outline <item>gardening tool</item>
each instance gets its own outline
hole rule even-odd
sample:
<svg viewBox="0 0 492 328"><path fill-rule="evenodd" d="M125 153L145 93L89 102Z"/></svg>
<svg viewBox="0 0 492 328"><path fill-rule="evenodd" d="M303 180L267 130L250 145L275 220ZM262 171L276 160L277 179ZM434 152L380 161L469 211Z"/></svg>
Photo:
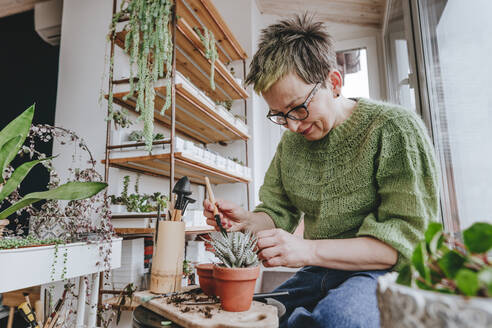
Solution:
<svg viewBox="0 0 492 328"><path fill-rule="evenodd" d="M187 176L185 176L178 180L178 181L175 185L172 191L173 193L177 195L177 199L175 203L173 213L172 220L175 221L179 221L181 218L183 208L184 204L184 198L187 196L191 195L190 184L189 180Z"/></svg>
<svg viewBox="0 0 492 328"><path fill-rule="evenodd" d="M253 295L253 299L256 300L272 297L282 296L286 296L290 294L289 293L288 291L284 291L280 292L262 293L256 293Z"/></svg>
<svg viewBox="0 0 492 328"><path fill-rule="evenodd" d="M214 207L214 217L217 224L220 229L221 233L225 236L227 235L227 232L222 225L220 217L220 214L218 213L218 209L215 203L215 200L213 192L208 177L204 177L205 181L209 200L211 202Z"/></svg>
<svg viewBox="0 0 492 328"><path fill-rule="evenodd" d="M188 205L188 204L192 203L191 204L196 202L196 200L186 196L182 199L184 200L184 204L182 210L182 215L186 214L185 213L185 211Z"/></svg>

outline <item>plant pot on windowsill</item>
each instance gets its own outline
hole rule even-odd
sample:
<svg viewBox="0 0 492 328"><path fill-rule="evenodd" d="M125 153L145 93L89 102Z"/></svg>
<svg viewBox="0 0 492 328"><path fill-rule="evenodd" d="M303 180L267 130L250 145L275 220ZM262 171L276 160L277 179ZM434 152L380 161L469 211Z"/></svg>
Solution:
<svg viewBox="0 0 492 328"><path fill-rule="evenodd" d="M238 312L247 311L251 305L255 287L255 283L260 271L258 258L255 251L256 245L256 238L250 233L234 232L224 233L215 232L208 234L211 238L210 242L215 250L215 254L223 263L219 265L214 265L213 270L213 277L215 284L215 293L220 299L223 310L233 312Z"/></svg>
<svg viewBox="0 0 492 328"><path fill-rule="evenodd" d="M418 244L412 255L410 264L403 267L397 277L396 273L387 274L379 278L377 293L381 317L381 324L382 328L393 327L396 321L400 327L492 327L492 264L486 255L492 248L492 224L477 222L463 232L463 243L450 238L447 234L442 232L442 225L437 223L431 223L425 233L425 239Z"/></svg>
<svg viewBox="0 0 492 328"><path fill-rule="evenodd" d="M378 287L377 291L378 303L381 315L381 327L386 328L395 327L395 322L398 322L398 327L461 327L465 328L488 327L492 327L492 299L489 298L477 297L466 298L458 295L452 295L412 288L396 283L396 279L397 273L392 272L383 276L378 279Z"/></svg>

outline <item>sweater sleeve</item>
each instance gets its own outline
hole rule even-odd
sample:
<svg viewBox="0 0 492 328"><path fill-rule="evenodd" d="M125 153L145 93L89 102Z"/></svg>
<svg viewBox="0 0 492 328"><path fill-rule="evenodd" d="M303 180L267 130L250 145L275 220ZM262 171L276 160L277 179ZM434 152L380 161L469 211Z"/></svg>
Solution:
<svg viewBox="0 0 492 328"><path fill-rule="evenodd" d="M259 191L259 196L261 203L255 208L253 212L263 212L270 216L276 227L292 233L298 225L301 214L299 210L294 206L288 197L284 189L281 176L281 166L282 140L278 146L275 154L265 175L264 182Z"/></svg>
<svg viewBox="0 0 492 328"><path fill-rule="evenodd" d="M364 220L356 236L370 236L378 239L398 250L398 260L392 270L399 271L409 260L417 243L423 239L425 231L430 221L438 220L438 174L432 145L424 127L419 118L408 114L392 119L383 126L380 142L380 150L376 168L376 179L380 203L376 211L369 214Z"/></svg>

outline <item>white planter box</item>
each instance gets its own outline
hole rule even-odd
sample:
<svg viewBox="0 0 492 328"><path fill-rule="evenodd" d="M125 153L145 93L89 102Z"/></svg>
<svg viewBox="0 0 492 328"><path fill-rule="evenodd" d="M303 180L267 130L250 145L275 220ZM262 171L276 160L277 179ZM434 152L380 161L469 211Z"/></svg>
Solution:
<svg viewBox="0 0 492 328"><path fill-rule="evenodd" d="M49 283L63 279L61 277L64 267L68 270L63 278L67 279L99 272L105 270L104 263L104 257L105 251L101 255L99 249L100 243L95 243L91 244L83 242L58 246L57 262L54 265L55 253L55 245L16 249L0 250L0 261L1 265L0 276L0 293ZM111 252L109 265L110 269L120 267L121 261L121 252L122 238L114 238L111 243L104 243L103 247L111 247ZM64 254L67 253L67 261L66 265L63 264ZM54 266L55 272L52 279L52 270Z"/></svg>
<svg viewBox="0 0 492 328"><path fill-rule="evenodd" d="M233 161L229 159L227 159L226 166L226 170L230 173L235 174L236 167L236 163Z"/></svg>
<svg viewBox="0 0 492 328"><path fill-rule="evenodd" d="M235 127L243 133L245 134L249 134L249 129L247 125L246 125L242 119L235 117L235 119L234 123Z"/></svg>
<svg viewBox="0 0 492 328"><path fill-rule="evenodd" d="M381 327L385 328L394 327L462 327L466 328L487 327L492 327L492 299L477 297L466 298L456 295L451 295L408 287L396 283L397 273L393 272L379 277L377 290L378 304L381 314Z"/></svg>
<svg viewBox="0 0 492 328"><path fill-rule="evenodd" d="M226 167L227 159L217 154L216 163L217 168L222 169L226 169Z"/></svg>

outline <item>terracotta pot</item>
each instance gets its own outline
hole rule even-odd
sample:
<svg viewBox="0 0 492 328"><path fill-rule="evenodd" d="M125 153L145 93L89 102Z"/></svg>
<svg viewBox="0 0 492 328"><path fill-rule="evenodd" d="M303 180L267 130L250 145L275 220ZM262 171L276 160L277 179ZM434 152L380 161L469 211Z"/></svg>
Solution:
<svg viewBox="0 0 492 328"><path fill-rule="evenodd" d="M255 284L260 272L260 267L258 266L246 268L228 268L216 265L213 267L213 276L215 280L215 292L220 298L222 307L225 311L238 312L247 311L251 305L254 292Z"/></svg>
<svg viewBox="0 0 492 328"><path fill-rule="evenodd" d="M212 263L206 263L204 264L200 264L196 265L197 273L199 277L199 282L200 286L204 293L208 296L215 296L215 284L213 276L213 270L214 264Z"/></svg>

